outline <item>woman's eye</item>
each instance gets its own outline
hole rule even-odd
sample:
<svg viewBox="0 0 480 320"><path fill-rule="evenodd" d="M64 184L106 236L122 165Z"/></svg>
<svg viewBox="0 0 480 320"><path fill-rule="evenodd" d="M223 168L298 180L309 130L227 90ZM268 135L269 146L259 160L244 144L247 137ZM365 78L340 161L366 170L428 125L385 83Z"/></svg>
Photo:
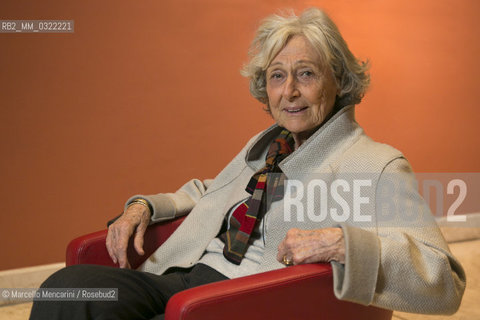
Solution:
<svg viewBox="0 0 480 320"><path fill-rule="evenodd" d="M284 76L280 73L272 73L270 77L270 78L274 80L279 79L280 79Z"/></svg>
<svg viewBox="0 0 480 320"><path fill-rule="evenodd" d="M299 75L301 76L299 77L311 77L315 74L311 71L307 70L303 71L301 71Z"/></svg>

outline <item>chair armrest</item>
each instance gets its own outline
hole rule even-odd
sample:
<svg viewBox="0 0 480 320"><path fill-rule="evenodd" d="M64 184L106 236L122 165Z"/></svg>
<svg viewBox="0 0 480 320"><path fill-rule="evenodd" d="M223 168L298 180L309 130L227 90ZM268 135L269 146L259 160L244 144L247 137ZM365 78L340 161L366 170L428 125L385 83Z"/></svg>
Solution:
<svg viewBox="0 0 480 320"><path fill-rule="evenodd" d="M109 266L119 266L113 263L107 251L105 242L107 234L107 230L102 230L82 236L72 240L67 246L66 255L66 266L81 264L93 264ZM133 247L133 239L130 239L129 247L127 252L129 261L131 265L134 269L141 265L176 229L186 217L181 217L170 221L154 224L149 226L145 234L144 247L145 254L141 256L137 254Z"/></svg>
<svg viewBox="0 0 480 320"><path fill-rule="evenodd" d="M197 287L175 294L168 302L165 315L166 320L209 320L224 319L235 320L246 319L255 320L266 319L265 315L268 315L268 319L328 319L387 320L391 319L392 311L360 305L355 303L337 300L333 292L333 278L331 266L327 264L308 264L295 266L235 279L218 282Z"/></svg>

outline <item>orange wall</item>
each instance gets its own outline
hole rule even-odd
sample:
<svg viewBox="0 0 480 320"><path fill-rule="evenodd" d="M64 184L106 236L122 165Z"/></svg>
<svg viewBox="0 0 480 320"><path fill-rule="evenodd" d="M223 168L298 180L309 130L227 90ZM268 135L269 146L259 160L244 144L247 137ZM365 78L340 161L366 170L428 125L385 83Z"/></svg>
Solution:
<svg viewBox="0 0 480 320"><path fill-rule="evenodd" d="M43 2L31 1L1 1L0 19L75 19L75 34L0 34L0 205L0 270L63 261L65 246L72 237L103 228L107 220L120 212L126 199L133 194L172 191L192 177L213 177L236 153L251 136L271 123L259 103L249 96L247 82L238 72L246 57L247 48L260 19L278 8L303 8L313 5L324 7L337 23L355 55L371 60L372 87L358 110L358 118L372 138L392 144L404 152L417 172L459 172L480 171L478 142L480 114L477 110L480 94L478 77L480 49L478 41L480 2L476 0L380 0L350 1L214 0L112 1Z"/></svg>

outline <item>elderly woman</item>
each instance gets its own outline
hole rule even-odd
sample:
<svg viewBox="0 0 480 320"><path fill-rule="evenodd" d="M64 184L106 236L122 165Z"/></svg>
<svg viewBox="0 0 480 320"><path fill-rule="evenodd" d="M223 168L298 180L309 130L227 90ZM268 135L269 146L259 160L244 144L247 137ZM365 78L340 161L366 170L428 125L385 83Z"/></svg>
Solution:
<svg viewBox="0 0 480 320"><path fill-rule="evenodd" d="M411 182L414 178L407 160L394 148L372 141L356 123L354 117L354 105L360 102L368 86L367 64L359 62L349 50L334 23L319 9L308 9L300 16L268 17L259 28L251 48L251 59L242 72L250 80L250 90L253 96L263 103L276 124L252 138L240 152L213 181L192 180L175 193L135 196L127 201L124 212L109 228L106 245L113 261L119 264L121 269L93 266L74 266L59 271L44 283L44 287L119 287L119 303L97 303L69 302L69 304L37 302L33 306L31 319L72 317L76 319L99 318L107 314L118 319L148 319L157 314L162 314L169 297L179 291L206 283L243 276L303 263L329 262L333 265L335 294L340 299L392 309L425 313L454 313L458 307L465 287L465 275L460 265L450 253L424 202ZM134 236L134 247L139 254L143 254L143 238L147 225L189 214L174 234L137 270L130 270L126 254L129 239ZM314 192L300 199L301 189L314 182L320 191L330 190L318 197ZM343 198L350 190L357 195L348 200ZM403 223L403 215L416 225ZM350 173L363 179L346 179ZM382 197L383 190L393 191ZM364 189L354 185L359 180ZM380 217L394 217L384 221ZM385 203L389 209L385 216Z"/></svg>

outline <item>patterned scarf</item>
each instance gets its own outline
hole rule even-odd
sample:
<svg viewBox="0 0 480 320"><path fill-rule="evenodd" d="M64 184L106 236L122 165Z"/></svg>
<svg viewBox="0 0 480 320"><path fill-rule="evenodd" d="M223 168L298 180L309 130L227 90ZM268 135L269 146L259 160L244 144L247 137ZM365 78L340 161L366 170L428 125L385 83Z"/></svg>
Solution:
<svg viewBox="0 0 480 320"><path fill-rule="evenodd" d="M267 154L265 167L256 172L252 177L245 190L252 195L252 196L235 209L230 219L230 227L226 232L220 235L221 240L225 243L223 253L226 259L235 264L239 265L249 245L249 239L257 222L261 220L267 211L270 203L282 199L284 193L283 188L285 176L277 165L290 154L294 149L294 140L289 130L283 129L279 135L272 143ZM271 175L268 173L278 173ZM267 204L267 196L269 200Z"/></svg>

